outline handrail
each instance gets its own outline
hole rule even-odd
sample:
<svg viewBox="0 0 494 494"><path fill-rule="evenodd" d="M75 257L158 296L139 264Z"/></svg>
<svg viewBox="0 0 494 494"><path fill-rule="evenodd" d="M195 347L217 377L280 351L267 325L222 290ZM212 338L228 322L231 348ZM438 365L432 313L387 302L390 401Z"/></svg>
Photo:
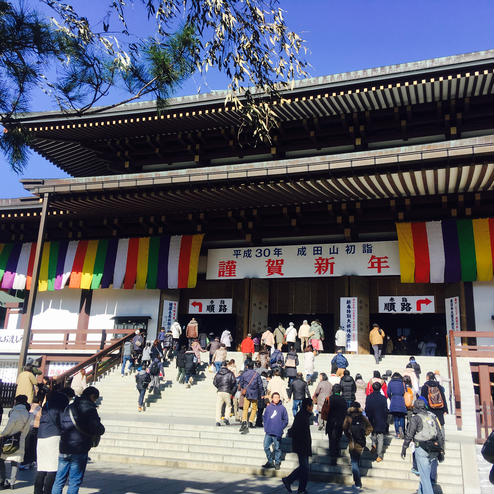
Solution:
<svg viewBox="0 0 494 494"><path fill-rule="evenodd" d="M80 371L92 365L93 367L92 371L88 375L92 383L102 373L99 372L99 364L104 361L112 360L112 363L121 360L121 350L125 342L129 341L134 336L134 332L129 334L118 340L110 346L102 350L63 373L55 377L55 381L57 385L65 385L68 379L72 377ZM120 350L118 354L114 354L115 350Z"/></svg>
<svg viewBox="0 0 494 494"><path fill-rule="evenodd" d="M457 360L458 357L468 357L487 358L492 357L494 346L494 341L492 345L456 345L455 338L466 338L470 337L475 338L494 338L494 332L474 331L457 331L449 330L449 343L453 378L454 400L456 422L458 430L462 430L461 393L459 379Z"/></svg>

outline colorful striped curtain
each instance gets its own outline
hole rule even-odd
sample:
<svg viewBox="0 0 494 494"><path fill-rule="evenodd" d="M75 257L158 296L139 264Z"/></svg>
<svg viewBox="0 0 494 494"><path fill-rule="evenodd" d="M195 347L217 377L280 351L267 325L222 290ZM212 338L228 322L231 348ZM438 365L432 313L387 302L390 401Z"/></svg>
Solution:
<svg viewBox="0 0 494 494"><path fill-rule="evenodd" d="M64 241L48 241L44 243L38 283L38 291L50 291L63 289L66 285L71 288L90 289L108 288L141 289L194 288L196 284L199 256L204 235L192 235L115 239ZM0 288L5 289L30 289L31 285L36 243L24 243L0 244Z"/></svg>
<svg viewBox="0 0 494 494"><path fill-rule="evenodd" d="M396 223L399 247L401 278L402 283L452 283L462 281L491 281L493 277L494 255L494 218L485 219L448 219L440 221L404 223Z"/></svg>

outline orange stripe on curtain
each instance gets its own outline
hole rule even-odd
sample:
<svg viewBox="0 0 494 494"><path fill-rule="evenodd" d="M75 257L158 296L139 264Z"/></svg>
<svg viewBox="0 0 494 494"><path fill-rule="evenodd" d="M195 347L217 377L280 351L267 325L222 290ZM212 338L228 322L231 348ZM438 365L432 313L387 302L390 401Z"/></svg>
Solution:
<svg viewBox="0 0 494 494"><path fill-rule="evenodd" d="M80 288L81 281L84 262L89 242L88 240L81 240L78 244L74 260L70 277L69 286L71 288Z"/></svg>

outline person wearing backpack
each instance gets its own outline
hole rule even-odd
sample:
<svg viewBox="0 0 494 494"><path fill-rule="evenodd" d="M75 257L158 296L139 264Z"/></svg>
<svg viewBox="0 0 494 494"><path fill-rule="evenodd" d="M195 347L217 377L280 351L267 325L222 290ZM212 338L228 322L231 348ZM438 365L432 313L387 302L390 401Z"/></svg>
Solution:
<svg viewBox="0 0 494 494"><path fill-rule="evenodd" d="M160 390L160 364L161 363L156 360L154 361L153 361L149 367L149 374L151 378L149 388L149 392L150 394L153 390L159 394Z"/></svg>
<svg viewBox="0 0 494 494"><path fill-rule="evenodd" d="M280 369L282 369L284 364L283 354L278 348L274 349L271 355L270 362L269 361L271 370Z"/></svg>
<svg viewBox="0 0 494 494"><path fill-rule="evenodd" d="M138 402L138 411L141 412L143 411L143 406L146 390L148 386L151 381L151 377L149 373L140 366L139 366L137 370L138 371L135 377L136 383L136 387L139 393Z"/></svg>
<svg viewBox="0 0 494 494"><path fill-rule="evenodd" d="M422 387L421 392L421 396L424 397L428 404L430 410L438 419L441 426L444 426L444 414L448 412L447 402L445 396L444 390L440 384L437 381L433 372L427 372L427 380Z"/></svg>
<svg viewBox="0 0 494 494"><path fill-rule="evenodd" d="M406 389L401 374L394 372L387 388L388 397L390 400L389 412L393 415L396 437L399 438L404 438L405 422L405 417L407 413L404 397Z"/></svg>
<svg viewBox="0 0 494 494"><path fill-rule="evenodd" d="M359 403L354 401L348 409L347 414L343 423L343 431L349 442L349 450L351 462L351 467L355 486L359 488L362 487L360 472L360 458L363 450L366 444L366 436L370 434L373 429L368 419L362 414L362 410Z"/></svg>
<svg viewBox="0 0 494 494"><path fill-rule="evenodd" d="M289 350L285 359L285 375L288 379L288 384L290 385L297 375L297 366L299 365L299 361L297 353L295 352L294 345L290 345Z"/></svg>
<svg viewBox="0 0 494 494"><path fill-rule="evenodd" d="M415 449L414 453L420 478L420 484L418 492L422 494L434 494L431 476L431 471L437 468L437 462L444 460L444 450L445 444L443 432L437 418L434 414L427 411L425 402L421 399L417 399L414 404L413 413L406 431L401 454L402 459L406 459L406 451L412 440L415 445Z"/></svg>

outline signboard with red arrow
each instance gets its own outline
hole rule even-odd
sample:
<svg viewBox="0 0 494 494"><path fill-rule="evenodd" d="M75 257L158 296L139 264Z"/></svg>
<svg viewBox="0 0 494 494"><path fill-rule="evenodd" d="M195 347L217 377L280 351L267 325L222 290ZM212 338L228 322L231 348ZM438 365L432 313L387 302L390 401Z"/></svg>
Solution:
<svg viewBox="0 0 494 494"><path fill-rule="evenodd" d="M414 314L435 313L435 305L434 296L401 296L395 295L393 296L379 296L379 313L398 314Z"/></svg>

